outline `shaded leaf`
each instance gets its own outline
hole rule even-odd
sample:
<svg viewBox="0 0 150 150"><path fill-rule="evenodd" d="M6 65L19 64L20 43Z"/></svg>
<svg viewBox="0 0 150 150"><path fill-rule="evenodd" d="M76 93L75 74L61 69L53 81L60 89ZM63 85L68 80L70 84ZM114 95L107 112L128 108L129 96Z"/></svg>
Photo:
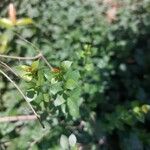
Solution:
<svg viewBox="0 0 150 150"><path fill-rule="evenodd" d="M67 72L64 77L67 81L67 79L72 79L76 81L80 78L80 76L79 71L71 71L71 70Z"/></svg>
<svg viewBox="0 0 150 150"><path fill-rule="evenodd" d="M26 93L27 100L30 102L36 99L37 95L37 91L36 90L32 88L32 89L27 90Z"/></svg>
<svg viewBox="0 0 150 150"><path fill-rule="evenodd" d="M37 72L38 76L38 78L37 83L36 81L37 86L43 85L45 81L44 77L43 70L38 70L38 74Z"/></svg>
<svg viewBox="0 0 150 150"><path fill-rule="evenodd" d="M67 100L67 104L69 111L70 115L75 119L79 117L80 116L79 111L79 107L77 103L76 99L74 99L68 98Z"/></svg>

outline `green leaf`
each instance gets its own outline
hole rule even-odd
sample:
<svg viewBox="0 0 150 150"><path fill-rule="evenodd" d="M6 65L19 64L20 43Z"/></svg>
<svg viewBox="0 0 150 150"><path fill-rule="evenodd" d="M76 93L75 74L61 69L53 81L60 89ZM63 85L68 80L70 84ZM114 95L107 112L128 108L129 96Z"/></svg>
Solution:
<svg viewBox="0 0 150 150"><path fill-rule="evenodd" d="M4 34L0 36L0 54L2 54L6 52L7 51L8 37Z"/></svg>
<svg viewBox="0 0 150 150"><path fill-rule="evenodd" d="M92 64L87 64L85 65L85 69L88 71L92 71L94 68L93 64L91 63Z"/></svg>
<svg viewBox="0 0 150 150"><path fill-rule="evenodd" d="M63 150L68 150L69 148L69 143L68 139L66 135L61 135L60 140L60 144Z"/></svg>
<svg viewBox="0 0 150 150"><path fill-rule="evenodd" d="M39 64L39 60L35 61L31 64L32 71L37 71Z"/></svg>
<svg viewBox="0 0 150 150"><path fill-rule="evenodd" d="M68 79L66 82L65 87L68 89L72 90L77 86L77 82L72 79Z"/></svg>
<svg viewBox="0 0 150 150"><path fill-rule="evenodd" d="M31 81L33 77L30 71L31 67L26 65L19 65L21 66L17 66L15 69L17 73L20 77L26 81Z"/></svg>
<svg viewBox="0 0 150 150"><path fill-rule="evenodd" d="M79 113L79 107L77 103L76 99L74 99L68 98L67 103L67 107L68 105L70 115L75 119L79 118L80 114Z"/></svg>
<svg viewBox="0 0 150 150"><path fill-rule="evenodd" d="M30 65L32 66L25 65L21 65L16 67L16 70L19 76L23 79L27 81L31 81L33 78L33 74L36 70L37 71L39 65L39 61L35 61Z"/></svg>
<svg viewBox="0 0 150 150"><path fill-rule="evenodd" d="M27 71L30 67L27 65L21 65L16 68L20 69L24 71Z"/></svg>
<svg viewBox="0 0 150 150"><path fill-rule="evenodd" d="M71 61L63 61L61 64L61 66L64 67L62 68L66 70L70 68L72 63Z"/></svg>
<svg viewBox="0 0 150 150"><path fill-rule="evenodd" d="M25 18L21 19L18 19L16 23L17 26L26 25L33 24L33 20L30 18Z"/></svg>
<svg viewBox="0 0 150 150"><path fill-rule="evenodd" d="M140 114L140 108L137 106L133 108L133 112L136 114Z"/></svg>
<svg viewBox="0 0 150 150"><path fill-rule="evenodd" d="M29 73L22 72L22 74L20 74L20 77L26 81L28 81L28 82L32 80L33 78L32 74L27 74Z"/></svg>
<svg viewBox="0 0 150 150"><path fill-rule="evenodd" d="M49 102L50 98L49 94L45 93L47 94L43 94L44 100L45 102Z"/></svg>
<svg viewBox="0 0 150 150"><path fill-rule="evenodd" d="M20 71L22 70L18 71L17 73L20 77L26 81L31 81L33 78L32 74L25 71Z"/></svg>
<svg viewBox="0 0 150 150"><path fill-rule="evenodd" d="M49 81L51 81L53 77L52 73L48 70L47 70L43 72L45 73L44 74L45 78Z"/></svg>
<svg viewBox="0 0 150 150"><path fill-rule="evenodd" d="M66 80L71 79L75 80L76 82L80 77L79 71L73 71L71 70L67 72L64 76L64 77Z"/></svg>
<svg viewBox="0 0 150 150"><path fill-rule="evenodd" d="M36 83L38 87L39 86L40 86L44 84L45 82L43 71L44 70L38 70L38 74L37 72L38 75L38 79Z"/></svg>
<svg viewBox="0 0 150 150"><path fill-rule="evenodd" d="M73 147L76 145L77 140L75 135L73 134L72 133L69 137L69 144L72 148Z"/></svg>
<svg viewBox="0 0 150 150"><path fill-rule="evenodd" d="M61 107L62 112L66 115L67 115L66 105L64 104L62 104Z"/></svg>
<svg viewBox="0 0 150 150"><path fill-rule="evenodd" d="M71 99L75 99L79 107L83 101L80 97L81 93L81 88L79 87L73 90L68 91L67 93L68 97L69 95Z"/></svg>
<svg viewBox="0 0 150 150"><path fill-rule="evenodd" d="M62 95L57 95L57 97L54 102L55 107L56 106L59 106L63 104L65 101Z"/></svg>
<svg viewBox="0 0 150 150"><path fill-rule="evenodd" d="M63 90L62 87L62 83L60 82L58 82L54 84L53 83L50 89L50 92L55 95L57 92L58 94L58 92Z"/></svg>
<svg viewBox="0 0 150 150"><path fill-rule="evenodd" d="M144 104L143 106L142 104L141 111L144 112L146 115L150 110L150 105Z"/></svg>
<svg viewBox="0 0 150 150"><path fill-rule="evenodd" d="M80 76L79 72L77 71L69 71L64 75L65 81L66 79L65 87L70 90L71 90L75 89L78 85L78 80Z"/></svg>
<svg viewBox="0 0 150 150"><path fill-rule="evenodd" d="M6 28L10 28L14 26L13 22L10 20L6 18L1 18L0 21L0 26Z"/></svg>

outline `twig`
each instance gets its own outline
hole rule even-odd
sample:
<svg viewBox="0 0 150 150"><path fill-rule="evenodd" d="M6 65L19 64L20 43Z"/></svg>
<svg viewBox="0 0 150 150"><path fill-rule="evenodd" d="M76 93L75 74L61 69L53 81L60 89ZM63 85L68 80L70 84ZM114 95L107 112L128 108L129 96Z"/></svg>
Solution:
<svg viewBox="0 0 150 150"><path fill-rule="evenodd" d="M13 72L13 69L5 63L1 61L0 60L0 65L1 65L11 71L12 73L18 77L18 76L15 72L14 70Z"/></svg>
<svg viewBox="0 0 150 150"><path fill-rule="evenodd" d="M9 77L8 76L8 75L1 70L0 69L0 73L4 75L16 88L20 93L22 96L26 101L29 106L35 115L39 118L39 116L35 111L31 104L29 102L26 97L22 91L14 81Z"/></svg>
<svg viewBox="0 0 150 150"><path fill-rule="evenodd" d="M41 56L41 57L43 60L47 65L50 69L51 70L53 70L53 68L47 60L43 55L42 53Z"/></svg>
<svg viewBox="0 0 150 150"><path fill-rule="evenodd" d="M24 121L31 120L35 120L38 118L34 115L21 115L19 116L12 116L0 117L0 122L6 122L19 121Z"/></svg>
<svg viewBox="0 0 150 150"><path fill-rule="evenodd" d="M36 112L30 103L27 99L23 92L22 91L14 81L9 77L8 76L6 73L1 70L0 69L0 73L4 75L16 88L20 93L27 103L28 105L31 109L39 121L43 128L44 128L44 126L41 121L40 118L40 117Z"/></svg>
<svg viewBox="0 0 150 150"><path fill-rule="evenodd" d="M20 39L27 43L31 45L34 50L35 48L35 50L40 52L40 49L39 51L38 46L37 48L34 44L27 40L16 32L14 31L13 31Z"/></svg>
<svg viewBox="0 0 150 150"><path fill-rule="evenodd" d="M31 45L34 50L38 51L41 55L41 57L43 60L52 71L53 68L50 64L42 53L41 50L32 43L21 36L16 32L14 31L15 34L22 40L27 43Z"/></svg>
<svg viewBox="0 0 150 150"><path fill-rule="evenodd" d="M15 59L20 60L32 60L36 59L41 58L41 53L39 53L39 54L33 57L23 57L15 56L1 55L0 53L0 57L5 58Z"/></svg>

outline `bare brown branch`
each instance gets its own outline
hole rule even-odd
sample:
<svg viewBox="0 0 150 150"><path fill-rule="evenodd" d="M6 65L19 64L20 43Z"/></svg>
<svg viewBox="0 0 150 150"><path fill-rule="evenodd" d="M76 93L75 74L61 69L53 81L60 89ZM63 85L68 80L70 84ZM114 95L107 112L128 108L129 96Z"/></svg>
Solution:
<svg viewBox="0 0 150 150"><path fill-rule="evenodd" d="M9 66L5 63L1 61L0 60L0 65L1 65L5 68L12 72L14 75L18 77L18 76L14 70Z"/></svg>
<svg viewBox="0 0 150 150"><path fill-rule="evenodd" d="M19 121L25 121L36 120L37 118L37 116L35 115L21 115L19 116L10 116L0 117L0 123L5 122Z"/></svg>
<svg viewBox="0 0 150 150"><path fill-rule="evenodd" d="M0 54L0 57L3 58L7 58L21 60L34 60L40 58L41 58L41 53L39 53L39 54L33 57L24 57L14 56L4 55Z"/></svg>

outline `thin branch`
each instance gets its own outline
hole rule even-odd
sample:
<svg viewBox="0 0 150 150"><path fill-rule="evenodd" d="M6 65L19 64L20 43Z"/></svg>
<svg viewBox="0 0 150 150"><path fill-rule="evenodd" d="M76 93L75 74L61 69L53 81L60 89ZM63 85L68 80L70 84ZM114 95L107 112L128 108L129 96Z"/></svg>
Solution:
<svg viewBox="0 0 150 150"><path fill-rule="evenodd" d="M32 48L39 52L41 51L38 49L39 48L34 45L34 44L27 40L16 32L14 31L13 31L20 39L32 46Z"/></svg>
<svg viewBox="0 0 150 150"><path fill-rule="evenodd" d="M41 55L41 57L43 60L52 71L53 68L50 64L42 53L41 50L32 43L21 36L16 32L14 31L15 34L22 40L27 43L31 45L34 50L38 51Z"/></svg>
<svg viewBox="0 0 150 150"><path fill-rule="evenodd" d="M31 109L39 121L43 128L44 128L44 126L41 121L40 118L40 117L36 112L30 103L27 99L23 92L22 91L18 86L12 79L8 77L8 75L1 70L0 69L0 73L4 75L16 88L20 93L27 103L28 105Z"/></svg>
<svg viewBox="0 0 150 150"><path fill-rule="evenodd" d="M53 68L47 60L43 55L42 53L41 57L43 60L47 65L50 69L51 70L53 70Z"/></svg>
<svg viewBox="0 0 150 150"><path fill-rule="evenodd" d="M35 120L37 119L37 116L33 115L22 115L18 116L12 116L0 117L0 123L3 122L7 122L18 121L22 121Z"/></svg>
<svg viewBox="0 0 150 150"><path fill-rule="evenodd" d="M38 119L39 117L39 116L35 111L31 104L30 103L27 99L23 92L22 91L14 81L9 77L8 76L8 75L1 70L0 69L0 73L4 75L16 88L20 93L24 99L25 99L27 103L33 112L37 117Z"/></svg>
<svg viewBox="0 0 150 150"><path fill-rule="evenodd" d="M41 58L41 53L39 53L39 54L33 57L23 57L15 56L1 55L0 53L0 57L5 58L15 59L20 60L34 60L40 58Z"/></svg>
<svg viewBox="0 0 150 150"><path fill-rule="evenodd" d="M14 75L18 77L18 76L12 68L5 63L1 61L0 60L0 65L1 65L11 71Z"/></svg>

